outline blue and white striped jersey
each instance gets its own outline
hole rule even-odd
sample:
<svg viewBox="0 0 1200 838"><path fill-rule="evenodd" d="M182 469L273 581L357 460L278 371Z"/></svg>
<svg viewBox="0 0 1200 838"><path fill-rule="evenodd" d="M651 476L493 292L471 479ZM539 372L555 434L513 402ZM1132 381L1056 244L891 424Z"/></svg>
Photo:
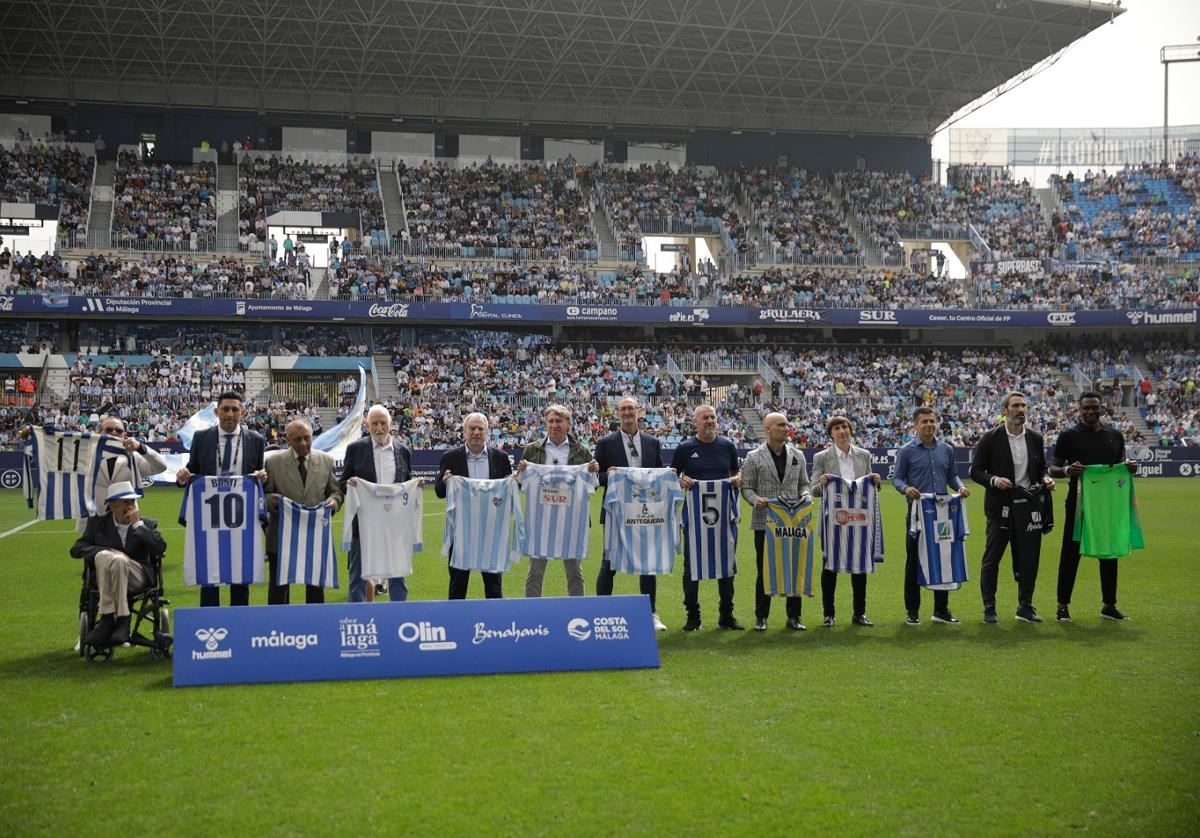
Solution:
<svg viewBox="0 0 1200 838"><path fill-rule="evenodd" d="M276 585L303 584L329 588L338 588L337 562L332 531L332 510L324 504L309 506L290 499L280 497L277 555Z"/></svg>
<svg viewBox="0 0 1200 838"><path fill-rule="evenodd" d="M34 507L34 474L36 470L37 506L37 520L68 520L96 515L102 505L95 496L98 474L104 457L111 454L128 458L135 487L140 485L137 466L124 450L120 438L78 431L63 431L50 428L34 427L32 438L25 448L25 488L27 505Z"/></svg>
<svg viewBox="0 0 1200 838"><path fill-rule="evenodd" d="M447 481L446 517L442 548L443 555L451 555L450 565L458 569L505 573L519 557L520 548L525 538L525 524L520 502L520 485L511 478L484 480L453 476Z"/></svg>
<svg viewBox="0 0 1200 838"><path fill-rule="evenodd" d="M589 510L590 497L599 484L597 477L589 472L586 464L561 466L536 464L527 462L524 470L517 478L526 494L524 556L551 559L586 559L588 550Z"/></svg>
<svg viewBox="0 0 1200 838"><path fill-rule="evenodd" d="M879 493L870 474L848 482L838 475L830 475L826 486L823 490L820 517L820 534L825 569L836 572L851 573L875 573L875 563L881 563L884 557L882 524L879 503Z"/></svg>
<svg viewBox="0 0 1200 838"><path fill-rule="evenodd" d="M736 552L740 516L738 492L728 479L696 481L686 493L684 512L685 551L692 580L718 579L732 576L737 573Z"/></svg>
<svg viewBox="0 0 1200 838"><path fill-rule="evenodd" d="M604 504L606 515L604 538L604 556L615 572L637 575L659 575L672 573L674 554L680 551L681 508L683 497L676 472L666 468L618 468L608 474Z"/></svg>
<svg viewBox="0 0 1200 838"><path fill-rule="evenodd" d="M918 583L929 590L955 590L969 579L965 555L964 542L969 533L964 502L957 495L922 494L921 501L910 503L909 522L909 533L918 537Z"/></svg>
<svg viewBox="0 0 1200 838"><path fill-rule="evenodd" d="M192 478L184 493L179 521L187 527L184 552L184 583L190 585L258 584L264 581L264 538L260 522L264 514L264 492L258 480L248 475L198 476Z"/></svg>

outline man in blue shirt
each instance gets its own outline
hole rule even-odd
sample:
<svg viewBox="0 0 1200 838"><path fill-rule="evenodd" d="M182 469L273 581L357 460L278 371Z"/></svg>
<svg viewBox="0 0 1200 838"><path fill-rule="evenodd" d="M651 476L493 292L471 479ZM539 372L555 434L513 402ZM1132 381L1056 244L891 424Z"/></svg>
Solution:
<svg viewBox="0 0 1200 838"><path fill-rule="evenodd" d="M730 479L734 489L740 489L740 472L736 448L732 441L725 437L718 436L716 410L710 405L704 404L697 407L694 412L695 436L684 441L675 449L671 467L680 474L680 486L687 493L696 481ZM689 563L685 560L683 564L684 603L688 616L683 631L692 632L701 628L700 604L698 599L699 581L691 578ZM738 630L744 629L733 615L734 581L732 576L717 580L720 601L718 626L723 629ZM685 531L684 553L686 557L688 548Z"/></svg>
<svg viewBox="0 0 1200 838"><path fill-rule="evenodd" d="M969 490L957 475L953 447L935 439L938 427L936 412L931 408L923 406L915 409L913 415L916 438L899 449L892 484L907 498L910 511L912 502L919 502L922 494L945 494L948 486L962 498L969 497ZM906 560L904 586L904 596L908 625L919 625L920 589L918 582L918 537L908 533L908 517L906 514ZM934 591L934 604L933 621L941 623L959 623L948 608L948 591Z"/></svg>

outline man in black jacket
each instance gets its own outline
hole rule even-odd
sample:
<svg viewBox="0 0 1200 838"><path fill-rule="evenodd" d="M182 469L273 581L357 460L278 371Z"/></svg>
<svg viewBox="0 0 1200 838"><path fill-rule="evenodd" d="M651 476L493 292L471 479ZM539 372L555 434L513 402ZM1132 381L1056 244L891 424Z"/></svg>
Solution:
<svg viewBox="0 0 1200 838"><path fill-rule="evenodd" d="M512 467L508 456L500 449L486 444L490 428L488 418L483 413L470 413L464 418L462 426L464 445L446 451L441 458L435 483L435 493L438 498L445 499L447 492L446 482L453 476L457 476L475 479L501 479L512 475ZM470 570L456 568L451 565L449 569L449 599L466 599L470 575ZM502 598L502 573L481 572L485 598ZM451 548L450 559L454 555Z"/></svg>
<svg viewBox="0 0 1200 838"><path fill-rule="evenodd" d="M987 432L975 447L970 474L972 480L986 487L984 508L987 519L985 545L980 575L985 624L998 623L995 601L999 565L1007 546L1011 543L1014 571L1018 584L1017 620L1029 622L1042 622L1032 603L1039 563L1041 534L1051 524L1052 506L1049 493L1055 482L1048 476L1043 437L1026 427L1027 404L1023 394L1012 392L1002 402L1003 424Z"/></svg>
<svg viewBox="0 0 1200 838"><path fill-rule="evenodd" d="M109 510L105 515L90 517L84 532L69 551L73 557L93 561L99 593L99 620L84 641L95 648L119 645L129 640L130 628L129 592L145 589L154 583L152 559L165 553L166 545L154 519L141 519L137 501L138 495L130 482L120 481L110 485L106 498Z"/></svg>

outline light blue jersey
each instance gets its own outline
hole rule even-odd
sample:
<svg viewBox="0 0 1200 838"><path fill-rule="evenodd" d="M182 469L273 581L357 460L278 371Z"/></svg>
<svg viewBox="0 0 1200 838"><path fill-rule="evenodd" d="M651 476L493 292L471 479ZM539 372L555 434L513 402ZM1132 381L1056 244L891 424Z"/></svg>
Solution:
<svg viewBox="0 0 1200 838"><path fill-rule="evenodd" d="M525 538L525 524L520 501L520 486L511 478L484 480L453 476L447 481L446 518L442 548L443 555L450 555L452 546L451 566L458 569L500 573L507 571L519 557L520 548Z"/></svg>
<svg viewBox="0 0 1200 838"><path fill-rule="evenodd" d="M660 575L672 573L674 554L680 550L681 507L683 498L676 471L664 468L619 468L609 473L604 503L606 515L604 538L604 556L615 572L636 575Z"/></svg>
<svg viewBox="0 0 1200 838"><path fill-rule="evenodd" d="M929 590L955 590L968 580L964 543L969 534L964 503L958 496L922 494L920 501L910 504L909 533L918 536L918 583Z"/></svg>
<svg viewBox="0 0 1200 838"><path fill-rule="evenodd" d="M526 494L524 555L537 558L556 559L586 559L588 550L589 510L590 497L598 486L596 475L589 473L587 464L562 466L528 463L518 479Z"/></svg>

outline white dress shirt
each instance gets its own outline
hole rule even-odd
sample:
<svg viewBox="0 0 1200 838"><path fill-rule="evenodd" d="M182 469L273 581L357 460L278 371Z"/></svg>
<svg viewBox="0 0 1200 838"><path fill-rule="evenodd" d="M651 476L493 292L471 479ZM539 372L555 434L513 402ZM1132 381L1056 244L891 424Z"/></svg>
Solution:
<svg viewBox="0 0 1200 838"><path fill-rule="evenodd" d="M629 467L638 468L641 464L641 460L640 441L637 434L630 436L622 431L621 433L625 448L625 452Z"/></svg>
<svg viewBox="0 0 1200 838"><path fill-rule="evenodd" d="M490 479L490 467L488 451L486 447L477 455L471 452L469 448L466 449L468 476L471 479Z"/></svg>
<svg viewBox="0 0 1200 838"><path fill-rule="evenodd" d="M372 453L373 453L377 484L392 484L396 482L396 471L395 456L390 440L382 447L372 440Z"/></svg>
<svg viewBox="0 0 1200 838"><path fill-rule="evenodd" d="M836 452L839 471L841 478L847 481L852 481L856 479L852 450L850 449L843 453L842 450L835 445Z"/></svg>
<svg viewBox="0 0 1200 838"><path fill-rule="evenodd" d="M228 433L218 427L217 468L219 474L230 474L239 475L244 473L242 467L243 458L242 431L240 425L235 431ZM231 459L229 469L224 469L226 438L230 438Z"/></svg>
<svg viewBox="0 0 1200 838"><path fill-rule="evenodd" d="M1029 489L1031 485L1028 474L1028 463L1029 457L1024 428L1016 435L1008 432L1006 427L1006 434L1014 465L1014 484Z"/></svg>
<svg viewBox="0 0 1200 838"><path fill-rule="evenodd" d="M561 444L556 445L550 441L547 436L545 445L546 457L546 464L551 465L567 465L569 460L570 444L569 436Z"/></svg>

